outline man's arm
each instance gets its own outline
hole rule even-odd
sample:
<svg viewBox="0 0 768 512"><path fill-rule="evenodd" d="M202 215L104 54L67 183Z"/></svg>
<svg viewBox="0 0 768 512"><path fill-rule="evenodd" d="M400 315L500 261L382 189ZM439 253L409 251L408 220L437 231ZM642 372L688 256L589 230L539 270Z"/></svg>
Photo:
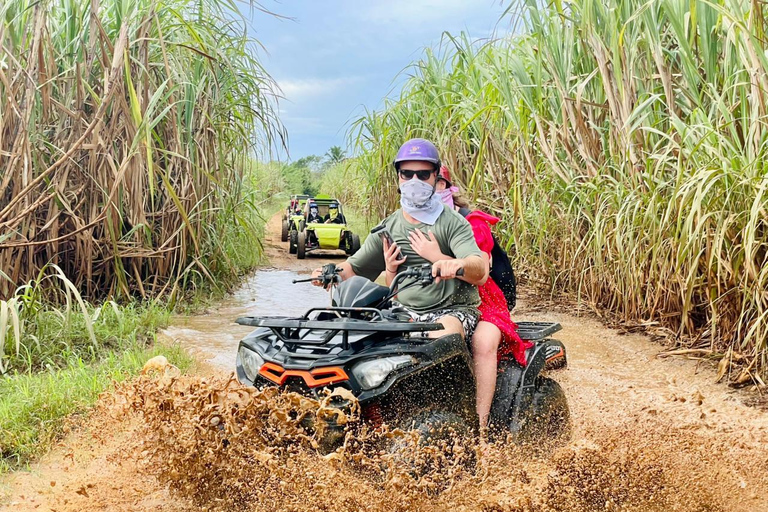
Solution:
<svg viewBox="0 0 768 512"><path fill-rule="evenodd" d="M351 264L347 261L345 261L337 266L337 269L340 269L339 275L340 275L343 281L350 278L356 276Z"/></svg>
<svg viewBox="0 0 768 512"><path fill-rule="evenodd" d="M471 255L466 258L458 259L450 259L440 260L434 263L432 273L436 278L436 283L443 279L457 278L456 273L459 269L464 269L464 276L457 277L475 286L483 286L489 277L489 263L488 258L476 255Z"/></svg>
<svg viewBox="0 0 768 512"><path fill-rule="evenodd" d="M455 256L456 260L441 260L433 265L433 275L437 276L435 266L439 267L441 276L449 278L454 277L456 272L459 268L464 269L464 275L459 278L475 286L482 286L488 278L490 266L487 254L480 250L476 242L472 227L466 219L456 214L449 219L453 225L450 229L450 235L449 244L451 251Z"/></svg>
<svg viewBox="0 0 768 512"><path fill-rule="evenodd" d="M384 269L385 271L385 265L382 242L378 236L369 236L365 241L359 251L342 263L337 264L342 281L358 275L374 281ZM321 274L322 269L314 269L312 276L317 277Z"/></svg>

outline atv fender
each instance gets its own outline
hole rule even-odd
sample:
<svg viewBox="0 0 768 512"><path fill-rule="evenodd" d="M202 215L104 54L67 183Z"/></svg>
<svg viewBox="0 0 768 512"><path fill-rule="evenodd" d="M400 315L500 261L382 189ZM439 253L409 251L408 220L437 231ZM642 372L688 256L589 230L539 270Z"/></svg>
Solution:
<svg viewBox="0 0 768 512"><path fill-rule="evenodd" d="M537 420L536 416L541 408L550 409L557 424L547 425L553 434L568 434L570 430L567 406L563 392L557 383L540 375L547 364L547 359L552 357L552 345L559 345L546 342L537 344L527 352L529 364L523 369L515 360L503 361L497 381L496 391L491 411L491 425L497 430L510 433L520 438L525 437L535 425L527 424ZM550 418L545 416L542 421L547 422Z"/></svg>
<svg viewBox="0 0 768 512"><path fill-rule="evenodd" d="M520 432L526 420L527 413L531 407L536 389L536 381L544 367L546 363L546 344L537 344L531 349L532 353L528 360L528 364L524 369L521 378L520 384L510 408L508 411L507 422L510 431L515 432Z"/></svg>

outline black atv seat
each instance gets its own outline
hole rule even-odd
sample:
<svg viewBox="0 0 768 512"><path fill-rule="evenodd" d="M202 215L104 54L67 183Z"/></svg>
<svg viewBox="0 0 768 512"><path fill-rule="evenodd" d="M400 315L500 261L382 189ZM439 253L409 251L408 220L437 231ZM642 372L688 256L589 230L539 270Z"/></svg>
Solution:
<svg viewBox="0 0 768 512"><path fill-rule="evenodd" d="M559 323L551 322L540 322L523 321L517 322L518 328L517 333L523 340L532 341L542 340L563 329Z"/></svg>

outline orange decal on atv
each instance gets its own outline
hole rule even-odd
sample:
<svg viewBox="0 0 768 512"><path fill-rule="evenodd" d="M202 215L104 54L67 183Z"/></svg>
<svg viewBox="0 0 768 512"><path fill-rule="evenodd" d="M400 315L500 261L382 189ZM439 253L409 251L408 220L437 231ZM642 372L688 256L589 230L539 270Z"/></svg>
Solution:
<svg viewBox="0 0 768 512"><path fill-rule="evenodd" d="M301 377L310 388L318 387L348 380L348 376L342 368L338 367L318 368L310 371L300 370L286 370L279 365L271 362L266 362L260 369L259 374L265 378L275 383L280 386L284 385L289 377Z"/></svg>
<svg viewBox="0 0 768 512"><path fill-rule="evenodd" d="M563 356L565 355L564 349L562 348L560 348L558 352L555 354L546 358L546 362L548 362Z"/></svg>

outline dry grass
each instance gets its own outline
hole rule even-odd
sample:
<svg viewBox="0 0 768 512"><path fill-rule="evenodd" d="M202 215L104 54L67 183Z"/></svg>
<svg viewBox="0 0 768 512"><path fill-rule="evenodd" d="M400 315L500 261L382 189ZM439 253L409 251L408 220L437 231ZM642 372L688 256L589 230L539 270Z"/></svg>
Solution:
<svg viewBox="0 0 768 512"><path fill-rule="evenodd" d="M171 292L188 278L210 279L234 271L221 242L224 225L247 230L250 219L240 217L247 153L267 146L284 136L273 111L273 82L261 67L239 22L231 19L235 5L227 0L152 2L148 0L51 0L40 2L18 0L0 5L0 194L0 292L0 297L10 297L18 285L32 280L46 264L57 264L87 300L121 296L155 296Z"/></svg>

